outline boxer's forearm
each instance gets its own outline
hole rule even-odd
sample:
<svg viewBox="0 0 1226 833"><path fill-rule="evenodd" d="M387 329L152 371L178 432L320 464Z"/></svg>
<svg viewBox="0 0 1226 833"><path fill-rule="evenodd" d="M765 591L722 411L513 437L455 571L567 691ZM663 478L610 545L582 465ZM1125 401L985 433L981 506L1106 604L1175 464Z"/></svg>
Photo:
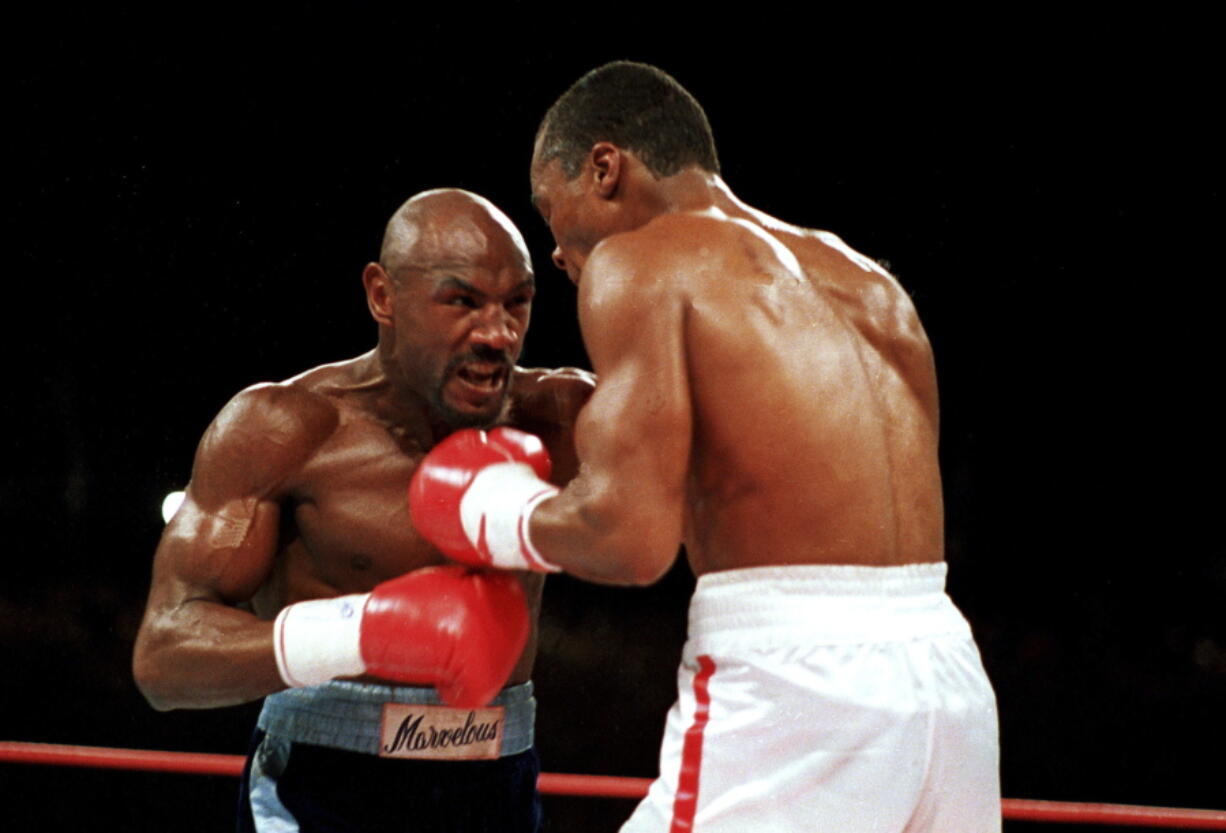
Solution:
<svg viewBox="0 0 1226 833"><path fill-rule="evenodd" d="M564 491L539 505L530 518L531 542L545 559L575 577L594 582L623 585L648 585L661 578L677 558L682 534L680 506L676 498L665 495L653 495L650 488L633 492L626 488L601 488L595 484L596 479L585 473L576 478Z"/></svg>
<svg viewBox="0 0 1226 833"><path fill-rule="evenodd" d="M252 701L287 687L278 674L273 644L273 625L241 610L208 600L189 600L171 609L153 613L147 619L138 637L133 659L133 672L138 687L153 707L159 710L225 707Z"/></svg>

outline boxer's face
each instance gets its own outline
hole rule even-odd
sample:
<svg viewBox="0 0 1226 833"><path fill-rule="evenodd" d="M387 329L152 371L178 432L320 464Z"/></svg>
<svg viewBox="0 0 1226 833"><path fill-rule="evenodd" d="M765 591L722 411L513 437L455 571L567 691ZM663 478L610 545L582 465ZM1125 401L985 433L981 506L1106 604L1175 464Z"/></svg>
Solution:
<svg viewBox="0 0 1226 833"><path fill-rule="evenodd" d="M578 284L581 271L591 250L600 239L583 188L585 178L581 175L568 181L557 159L542 165L534 160L531 179L534 205L549 226L556 245L551 257L556 266L566 272L571 281Z"/></svg>
<svg viewBox="0 0 1226 833"><path fill-rule="evenodd" d="M509 395L513 367L520 354L529 321L534 288L528 256L495 226L468 223L454 224L418 239L410 263L397 270L395 306L396 355L410 388L422 395L445 422L456 427L492 425L501 415Z"/></svg>

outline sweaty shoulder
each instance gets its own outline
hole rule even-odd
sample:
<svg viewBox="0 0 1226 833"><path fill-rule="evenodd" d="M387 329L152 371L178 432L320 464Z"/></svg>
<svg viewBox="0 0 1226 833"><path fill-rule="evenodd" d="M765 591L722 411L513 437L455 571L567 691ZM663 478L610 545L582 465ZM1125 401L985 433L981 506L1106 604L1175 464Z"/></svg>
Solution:
<svg viewBox="0 0 1226 833"><path fill-rule="evenodd" d="M796 276L802 271L797 257L779 237L769 233L756 223L729 216L717 210L690 212L673 212L660 215L639 228L607 238L594 249L585 270L600 276L601 288L617 293L630 288L660 297L660 293L685 293L689 287L704 283L707 278L724 278L729 275L760 271Z"/></svg>
<svg viewBox="0 0 1226 833"><path fill-rule="evenodd" d="M928 341L911 298L892 275L870 258L852 249L837 236L828 232L808 232L800 238L795 248L812 280L831 297L849 309L863 315L872 328L870 340L893 339L897 348L908 344L928 350Z"/></svg>
<svg viewBox="0 0 1226 833"><path fill-rule="evenodd" d="M937 409L934 361L930 343L911 298L894 277L875 261L848 246L841 238L829 232L799 229L778 222L778 227L766 227L796 253L804 273L821 297L835 309L852 328L888 362L898 368L934 421Z"/></svg>
<svg viewBox="0 0 1226 833"><path fill-rule="evenodd" d="M293 381L285 383L261 383L243 390L226 404L208 428L197 451L191 485L197 498L207 503L212 496L225 501L239 495L261 497L273 495L331 434L340 420L336 407L329 398Z"/></svg>
<svg viewBox="0 0 1226 833"><path fill-rule="evenodd" d="M724 258L746 257L756 270L765 273L799 275L824 299L867 328L870 340L897 339L927 345L927 339L910 298L892 275L873 259L853 249L834 233L797 226L751 209L746 218L717 221L710 228L722 230L720 238L731 247L723 249ZM713 256L721 251L712 245L707 253ZM721 260L722 265L730 265L727 260Z"/></svg>
<svg viewBox="0 0 1226 833"><path fill-rule="evenodd" d="M551 369L515 367L513 379L513 418L519 422L547 423L559 426L570 426L595 388L596 378L591 372L569 367Z"/></svg>
<svg viewBox="0 0 1226 833"><path fill-rule="evenodd" d="M595 376L589 372L573 368L545 369L515 368L513 379L512 401L507 421L511 426L533 433L542 439L553 461L553 475L551 479L556 485L563 486L577 473L579 463L574 447L574 428L578 415L595 388Z"/></svg>
<svg viewBox="0 0 1226 833"><path fill-rule="evenodd" d="M642 266L652 267L723 255L735 255L739 247L745 245L744 235L754 233L747 225L716 211L662 213L634 230L610 236L595 247L591 256L603 268Z"/></svg>

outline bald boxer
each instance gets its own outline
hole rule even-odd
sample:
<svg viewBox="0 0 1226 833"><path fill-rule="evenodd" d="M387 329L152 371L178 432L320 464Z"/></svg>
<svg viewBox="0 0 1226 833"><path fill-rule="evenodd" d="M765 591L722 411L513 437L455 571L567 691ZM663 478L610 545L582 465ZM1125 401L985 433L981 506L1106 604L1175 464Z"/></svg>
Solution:
<svg viewBox="0 0 1226 833"><path fill-rule="evenodd" d="M526 438L510 432L457 434L425 458L410 489L419 529L458 559L511 569L560 570L593 581L620 584L652 583L672 565L682 542L697 580L677 699L667 721L658 779L623 829L626 833L784 831L811 833L982 833L1001 829L996 702L968 625L946 595L936 381L929 342L908 296L888 273L829 233L787 224L739 201L722 179L711 132L703 109L673 78L649 66L618 61L590 72L558 99L538 130L531 169L532 197L558 243L552 258L578 286L580 323L599 385L576 425L580 475L562 490L540 478Z"/></svg>
<svg viewBox="0 0 1226 833"><path fill-rule="evenodd" d="M519 232L500 210L476 194L450 189L425 192L407 201L388 222L378 262L362 273L369 309L378 326L377 347L362 357L314 368L282 383L256 385L238 394L217 416L200 442L184 504L169 522L155 556L151 593L135 649L134 670L139 687L157 709L220 707L266 697L244 778L239 830L312 830L535 831L539 823L530 675L542 582L540 573L495 573L452 565L410 525L405 498L411 474L425 453L458 427L510 425L532 432L553 465L536 469L538 476L563 485L575 472L572 425L593 384L590 376L575 370L530 370L515 366L529 322L534 290L532 265Z"/></svg>

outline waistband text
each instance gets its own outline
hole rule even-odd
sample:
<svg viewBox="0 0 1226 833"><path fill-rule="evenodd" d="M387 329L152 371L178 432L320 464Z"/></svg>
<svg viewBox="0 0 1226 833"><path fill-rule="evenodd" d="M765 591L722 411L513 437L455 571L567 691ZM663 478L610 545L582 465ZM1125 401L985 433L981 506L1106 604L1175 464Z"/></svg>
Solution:
<svg viewBox="0 0 1226 833"><path fill-rule="evenodd" d="M464 709L447 707L388 703L384 705L379 756L431 760L458 760L491 759L499 757L504 716L504 708Z"/></svg>

